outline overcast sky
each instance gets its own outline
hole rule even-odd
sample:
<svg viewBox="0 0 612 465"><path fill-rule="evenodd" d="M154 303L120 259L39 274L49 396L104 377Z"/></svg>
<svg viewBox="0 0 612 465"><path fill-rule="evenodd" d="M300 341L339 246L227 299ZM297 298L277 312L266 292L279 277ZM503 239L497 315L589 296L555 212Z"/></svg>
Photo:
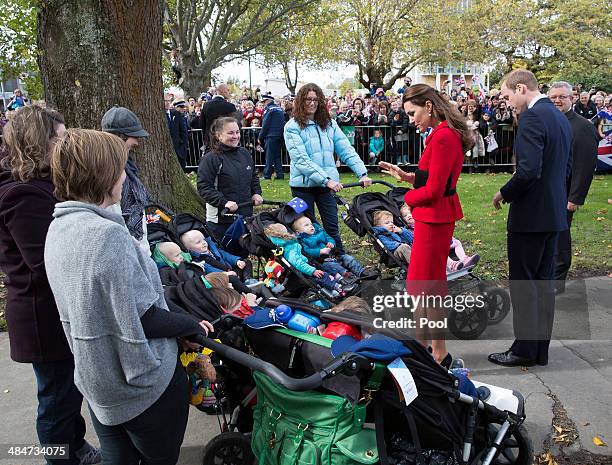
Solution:
<svg viewBox="0 0 612 465"><path fill-rule="evenodd" d="M298 80L302 82L314 82L324 87L332 82L338 85L346 78L350 78L354 77L356 71L355 67L342 66L335 69L313 70L299 69ZM248 61L235 61L226 64L219 68L213 72L222 80L226 80L231 77L236 77L241 81L246 81L248 86L249 73L248 75ZM268 71L267 69L251 62L251 76L253 85L264 85L265 78L273 78L284 79L283 73L281 68Z"/></svg>

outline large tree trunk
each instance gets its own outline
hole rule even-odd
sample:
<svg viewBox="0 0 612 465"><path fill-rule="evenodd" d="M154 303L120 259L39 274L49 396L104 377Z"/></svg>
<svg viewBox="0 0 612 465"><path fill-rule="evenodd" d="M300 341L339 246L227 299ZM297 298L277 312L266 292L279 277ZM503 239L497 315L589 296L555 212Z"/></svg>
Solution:
<svg viewBox="0 0 612 465"><path fill-rule="evenodd" d="M160 1L144 0L52 0L43 2L38 14L38 30L39 60L46 102L63 113L68 127L100 129L102 115L115 104L129 108L139 117L144 127L152 135L143 141L134 155L144 182L159 202L177 211L188 211L201 215L203 211L203 203L181 170L172 145L163 109L162 64L162 7Z"/></svg>
<svg viewBox="0 0 612 465"><path fill-rule="evenodd" d="M193 97L197 100L202 93L207 91L211 84L212 69L201 64L197 64L197 58L193 55L183 55L181 70L183 80L180 87L183 89L187 97Z"/></svg>

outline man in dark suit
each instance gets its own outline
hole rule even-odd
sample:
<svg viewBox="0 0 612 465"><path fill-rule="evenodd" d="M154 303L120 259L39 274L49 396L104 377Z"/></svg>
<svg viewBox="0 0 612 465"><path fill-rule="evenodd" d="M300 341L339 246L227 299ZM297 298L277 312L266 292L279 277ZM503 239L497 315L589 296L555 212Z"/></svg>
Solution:
<svg viewBox="0 0 612 465"><path fill-rule="evenodd" d="M273 169L276 173L276 179L281 181L284 177L281 156L281 151L284 141L283 134L285 123L285 116L283 111L278 104L276 104L271 94L265 94L260 97L265 105L261 130L258 135L258 141L265 149L265 166L263 174L265 179L271 180Z"/></svg>
<svg viewBox="0 0 612 465"><path fill-rule="evenodd" d="M560 232L559 236L555 261L555 279L556 293L562 293L565 289L565 282L571 263L572 251L570 230L574 212L583 205L592 181L594 172L597 162L598 140L595 125L572 110L572 88L569 83L561 81L552 84L548 95L558 110L566 116L571 125L573 137L572 148L572 164L571 173L567 180L567 191L568 197L567 208L568 230Z"/></svg>
<svg viewBox="0 0 612 465"><path fill-rule="evenodd" d="M515 340L508 351L489 355L490 362L505 366L519 366L546 365L554 317L554 289L553 284L555 251L559 233L568 229L566 210L567 206L566 179L570 168L572 134L570 125L566 117L559 112L548 98L539 92L537 79L530 71L519 69L511 72L504 79L501 95L519 116L519 123L514 148L516 159L516 170L513 176L493 197L493 205L500 210L502 202L510 203L507 228L507 240L511 297L513 305L513 320Z"/></svg>
<svg viewBox="0 0 612 465"><path fill-rule="evenodd" d="M209 140L209 131L213 121L220 117L228 116L235 117L237 120L240 127L241 125L242 114L237 110L236 106L228 101L230 94L229 87L225 84L221 84L217 86L215 96L202 107L199 126L203 131L203 136L204 146L207 147L210 145Z"/></svg>
<svg viewBox="0 0 612 465"><path fill-rule="evenodd" d="M185 169L186 163L188 140L189 135L187 121L183 114L173 108L172 99L167 94L164 98L166 118L174 148L179 162L184 170Z"/></svg>

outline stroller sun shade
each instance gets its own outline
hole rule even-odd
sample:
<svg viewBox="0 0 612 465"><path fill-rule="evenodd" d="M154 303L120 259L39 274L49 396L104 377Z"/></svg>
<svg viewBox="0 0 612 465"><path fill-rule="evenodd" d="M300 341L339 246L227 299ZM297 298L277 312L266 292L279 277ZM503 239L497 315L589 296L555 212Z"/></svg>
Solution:
<svg viewBox="0 0 612 465"><path fill-rule="evenodd" d="M392 213L395 220L402 224L401 214L396 203L388 198L384 193L366 192L355 197L352 202L345 222L349 228L359 236L362 237L366 235L368 230L372 229L372 214L378 210L386 210Z"/></svg>

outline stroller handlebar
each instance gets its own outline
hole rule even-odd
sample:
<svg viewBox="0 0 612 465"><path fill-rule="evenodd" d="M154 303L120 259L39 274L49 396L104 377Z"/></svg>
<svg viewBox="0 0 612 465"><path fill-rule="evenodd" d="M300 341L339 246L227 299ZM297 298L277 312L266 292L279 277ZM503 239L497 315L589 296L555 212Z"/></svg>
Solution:
<svg viewBox="0 0 612 465"><path fill-rule="evenodd" d="M262 204L265 205L272 205L281 206L285 204L285 202L273 201L266 200L264 199ZM235 215L238 213L234 212L230 212L228 208L224 208L219 215L224 216L228 216ZM251 200L249 201L237 204L238 208L239 209L243 207L254 206L254 202Z"/></svg>
<svg viewBox="0 0 612 465"><path fill-rule="evenodd" d="M321 386L324 380L335 375L337 372L356 372L360 369L372 367L371 362L364 357L351 353L346 353L341 356L334 359L327 365L317 372L305 378L293 378L288 376L275 366L258 358L233 348L217 342L202 335L198 335L188 338L194 342L212 350L220 355L251 369L265 374L287 389L293 391L305 391L315 389Z"/></svg>
<svg viewBox="0 0 612 465"><path fill-rule="evenodd" d="M365 187L363 181L358 182L342 184L343 188L361 187ZM382 180L374 180L373 179L372 184L379 184L384 185L390 188L394 188L397 187L392 184Z"/></svg>

